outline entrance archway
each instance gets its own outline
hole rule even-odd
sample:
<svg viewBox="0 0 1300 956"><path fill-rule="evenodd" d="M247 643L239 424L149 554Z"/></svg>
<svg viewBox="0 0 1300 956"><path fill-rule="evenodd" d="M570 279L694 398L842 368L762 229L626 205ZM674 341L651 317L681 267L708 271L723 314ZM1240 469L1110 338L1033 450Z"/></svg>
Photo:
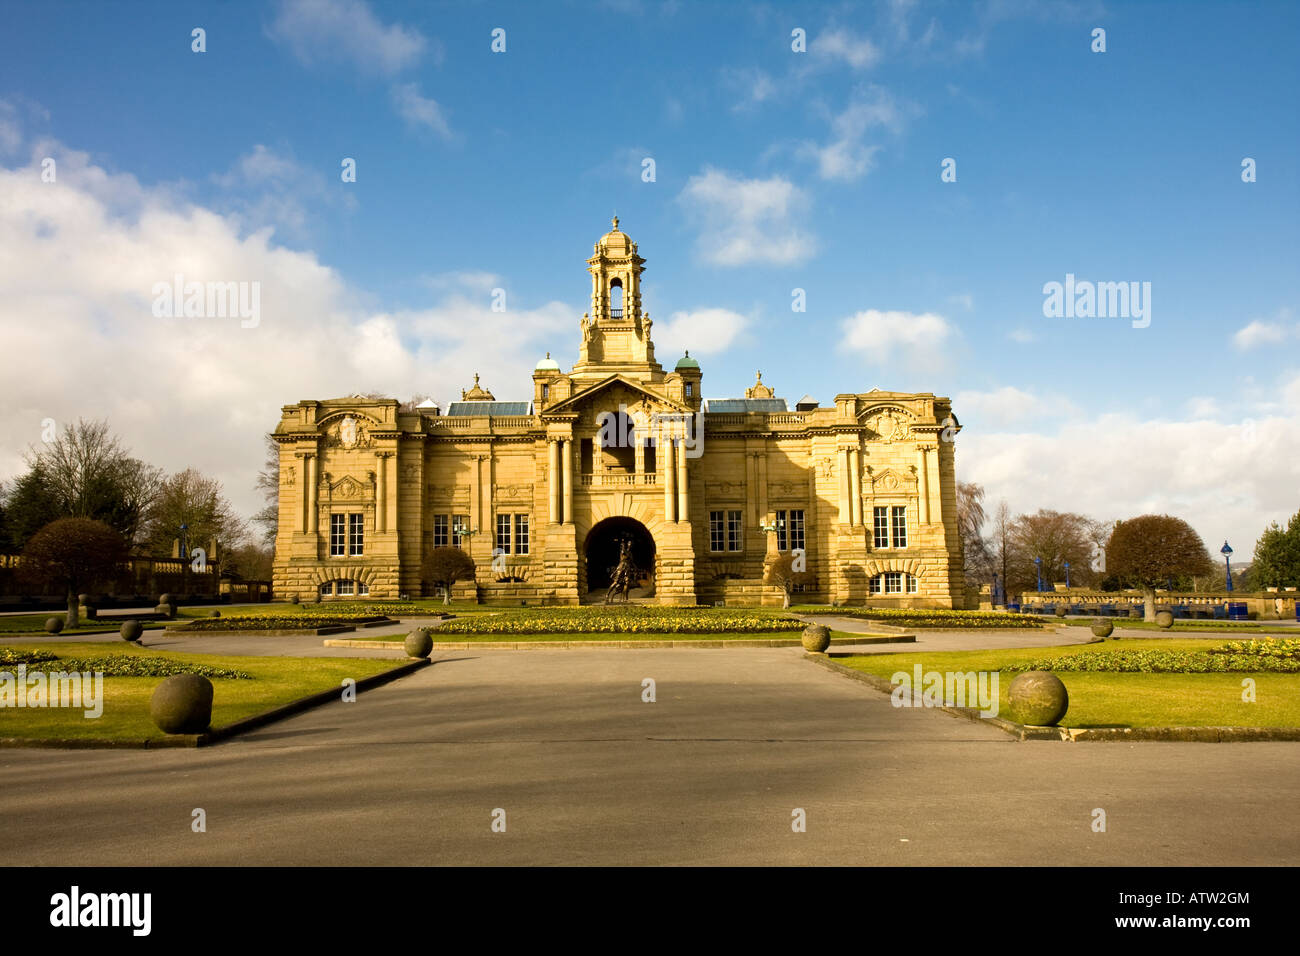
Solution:
<svg viewBox="0 0 1300 956"><path fill-rule="evenodd" d="M601 520L586 535L584 553L587 572L587 591L607 590L611 582L611 572L619 563L621 541L628 540L632 541L632 558L638 572L638 582L634 590L652 581L655 568L655 545L653 537L644 525L632 518L617 516Z"/></svg>

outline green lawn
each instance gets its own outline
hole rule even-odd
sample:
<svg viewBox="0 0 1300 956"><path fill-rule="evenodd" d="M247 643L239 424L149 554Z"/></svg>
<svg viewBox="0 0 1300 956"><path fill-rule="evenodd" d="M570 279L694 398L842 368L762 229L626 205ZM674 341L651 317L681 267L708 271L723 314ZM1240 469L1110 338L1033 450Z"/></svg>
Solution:
<svg viewBox="0 0 1300 956"><path fill-rule="evenodd" d="M403 661L344 658L296 658L225 656L166 652L167 657L206 665L235 669L252 674L252 680L214 679L213 730L306 696L329 689L341 689L343 678L363 679L400 665ZM104 682L104 708L100 718L86 718L81 708L0 708L0 738L108 739L126 741L157 740L167 736L155 727L148 714L151 696L163 677L105 677ZM159 656L160 651L127 644L64 643L44 642L30 645L5 645L25 649L50 651L62 658L84 659L126 653ZM28 670L59 671L58 661L29 666Z"/></svg>
<svg viewBox="0 0 1300 956"><path fill-rule="evenodd" d="M1075 728L1203 726L1300 727L1300 674L1256 673L1174 674L1058 672L1070 696L1069 710L1061 725ZM835 659L845 666L888 679L899 670L910 673L918 662L926 672L1000 670L1003 665L1013 662L1103 651L1204 650L1222 645L1223 638L1155 640L1150 639L1114 640L1083 646L1029 648L963 652L924 652L866 655ZM1002 713L1009 713L1007 694L1014 674L1003 673L998 681ZM1256 681L1256 703L1242 702L1242 680L1248 676Z"/></svg>
<svg viewBox="0 0 1300 956"><path fill-rule="evenodd" d="M51 617L66 619L66 611L31 614L0 616L0 636L25 636L46 634L45 623ZM72 636L91 633L116 632L120 627L122 620L89 622L82 618L80 628L62 630L59 636L67 635ZM145 629L156 629L164 625L157 622L141 622Z"/></svg>
<svg viewBox="0 0 1300 956"><path fill-rule="evenodd" d="M1259 632L1265 627L1257 622L1241 622L1202 620L1177 620L1168 630L1179 632ZM1140 619L1111 617L1099 619L1112 623L1116 629L1122 628L1160 631L1164 630L1156 622L1147 622ZM1058 622L1079 626L1090 626L1096 619L1092 618L1074 617L1062 619L1048 618Z"/></svg>

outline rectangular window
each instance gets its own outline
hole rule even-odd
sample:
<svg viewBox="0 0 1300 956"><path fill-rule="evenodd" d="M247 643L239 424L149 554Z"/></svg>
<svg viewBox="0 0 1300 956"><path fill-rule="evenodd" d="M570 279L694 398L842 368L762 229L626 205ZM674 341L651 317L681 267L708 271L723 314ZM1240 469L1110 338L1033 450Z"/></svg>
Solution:
<svg viewBox="0 0 1300 956"><path fill-rule="evenodd" d="M353 594L353 590L354 582L351 580L340 580L338 583L338 594L341 596L349 596Z"/></svg>
<svg viewBox="0 0 1300 956"><path fill-rule="evenodd" d="M883 593L883 575L876 575L870 579L870 593L875 594L879 594Z"/></svg>
<svg viewBox="0 0 1300 956"><path fill-rule="evenodd" d="M345 516L341 514L331 514L330 519L330 556L345 556Z"/></svg>
<svg viewBox="0 0 1300 956"><path fill-rule="evenodd" d="M507 514L498 514L496 526L496 542L495 547L499 553L510 554L511 532L511 515Z"/></svg>
<svg viewBox="0 0 1300 956"><path fill-rule="evenodd" d="M723 511L710 511L709 518L710 552L723 552L725 545L725 536L724 515Z"/></svg>
<svg viewBox="0 0 1300 956"><path fill-rule="evenodd" d="M804 510L791 510L788 514L789 545L791 550L801 550L806 548L804 522Z"/></svg>
<svg viewBox="0 0 1300 956"><path fill-rule="evenodd" d="M369 596L369 587L367 583L361 582L357 586L357 593L361 596Z"/></svg>
<svg viewBox="0 0 1300 956"><path fill-rule="evenodd" d="M693 383L689 382L686 382L684 388L684 396L687 398L691 398L693 395Z"/></svg>
<svg viewBox="0 0 1300 956"><path fill-rule="evenodd" d="M893 530L893 548L907 548L906 506L897 506L892 508Z"/></svg>
<svg viewBox="0 0 1300 956"><path fill-rule="evenodd" d="M453 545L461 548L465 547L466 540L467 536L463 532L469 529L468 516L464 515L456 515L452 517Z"/></svg>
<svg viewBox="0 0 1300 956"><path fill-rule="evenodd" d="M875 507L873 511L874 523L874 547L879 549L889 547L888 509L884 507Z"/></svg>
<svg viewBox="0 0 1300 956"><path fill-rule="evenodd" d="M777 549L779 553L787 550L788 544L787 515L787 511L778 511L775 513L776 523Z"/></svg>
<svg viewBox="0 0 1300 956"><path fill-rule="evenodd" d="M364 514L349 514L349 555L360 556L364 554Z"/></svg>
<svg viewBox="0 0 1300 956"><path fill-rule="evenodd" d="M742 512L738 510L727 511L727 551L738 552L742 550L742 533L741 518Z"/></svg>
<svg viewBox="0 0 1300 956"><path fill-rule="evenodd" d="M333 592L333 582L325 582L320 585L320 594L323 596L330 596Z"/></svg>
<svg viewBox="0 0 1300 956"><path fill-rule="evenodd" d="M885 579L885 592L890 594L897 593L902 593L902 576L901 572L888 572L884 575Z"/></svg>
<svg viewBox="0 0 1300 956"><path fill-rule="evenodd" d="M529 516L526 514L517 514L515 517L515 553L525 555L529 553Z"/></svg>
<svg viewBox="0 0 1300 956"><path fill-rule="evenodd" d="M916 577L912 575L907 575L907 593L917 593L918 589L918 581Z"/></svg>
<svg viewBox="0 0 1300 956"><path fill-rule="evenodd" d="M444 514L434 515L433 524L433 547L446 547L449 543L448 516Z"/></svg>

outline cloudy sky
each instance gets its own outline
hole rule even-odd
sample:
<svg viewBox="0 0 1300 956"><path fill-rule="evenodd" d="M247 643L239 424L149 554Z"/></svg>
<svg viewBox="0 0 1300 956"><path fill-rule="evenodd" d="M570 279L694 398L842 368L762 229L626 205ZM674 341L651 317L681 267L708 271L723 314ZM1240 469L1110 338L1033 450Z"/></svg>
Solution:
<svg viewBox="0 0 1300 956"><path fill-rule="evenodd" d="M497 5L298 0L268 3L51 3L7 6L0 73L0 479L16 477L44 422L106 417L135 453L173 471L193 465L217 477L246 514L260 505L252 483L281 404L360 391L454 399L478 371L499 399L528 399L531 368L546 351L571 365L590 286L583 261L615 211L648 260L644 292L663 362L688 349L702 361L706 396L739 396L757 371L787 399L881 388L949 394L965 429L958 440L958 472L1021 512L1049 506L1111 520L1157 510L1187 517L1215 550L1225 537L1247 554L1261 528L1300 509L1300 216L1299 5L981 1L806 4L602 2ZM155 316L155 286L180 274L187 281L259 283L260 320ZM1045 283L1077 281L1150 283L1149 319L1044 315ZM505 289L506 311L492 311L494 289Z"/></svg>

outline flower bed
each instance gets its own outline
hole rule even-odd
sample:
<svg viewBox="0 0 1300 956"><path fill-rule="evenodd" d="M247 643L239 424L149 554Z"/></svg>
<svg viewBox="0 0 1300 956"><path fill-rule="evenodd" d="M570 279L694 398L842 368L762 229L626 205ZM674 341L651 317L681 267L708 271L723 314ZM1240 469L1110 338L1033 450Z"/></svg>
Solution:
<svg viewBox="0 0 1300 956"><path fill-rule="evenodd" d="M16 650L0 647L0 669L9 671L21 664L31 669L47 672L100 672L106 677L166 677L181 674L193 674L210 678L251 679L251 674L239 670L217 667L160 656L150 656L133 653L108 654L85 658L61 657L44 650Z"/></svg>
<svg viewBox="0 0 1300 956"><path fill-rule="evenodd" d="M923 627L949 629L1034 629L1046 623L1044 618L1032 615L997 612L909 608L833 607L826 608L806 606L798 608L801 613L839 615L907 627Z"/></svg>
<svg viewBox="0 0 1300 956"><path fill-rule="evenodd" d="M999 669L1011 673L1035 670L1066 672L1177 673L1272 672L1279 673L1300 673L1300 659L1260 654L1234 653L1215 653L1207 651L1153 651L1097 651L1007 664Z"/></svg>
<svg viewBox="0 0 1300 956"><path fill-rule="evenodd" d="M300 614L282 615L233 615L229 617L197 619L178 629L187 632L213 632L311 629L340 626L355 626L376 623L384 623L388 620L384 615L371 613L318 614L305 612Z"/></svg>
<svg viewBox="0 0 1300 956"><path fill-rule="evenodd" d="M763 611L735 609L652 607L630 605L622 607L559 608L456 620L437 628L438 639L447 634L507 634L646 633L663 634L744 633L803 630L804 622L777 614Z"/></svg>
<svg viewBox="0 0 1300 956"><path fill-rule="evenodd" d="M1226 642L1223 646L1211 649L1210 653L1223 654L1265 656L1300 660L1300 639L1284 638Z"/></svg>

